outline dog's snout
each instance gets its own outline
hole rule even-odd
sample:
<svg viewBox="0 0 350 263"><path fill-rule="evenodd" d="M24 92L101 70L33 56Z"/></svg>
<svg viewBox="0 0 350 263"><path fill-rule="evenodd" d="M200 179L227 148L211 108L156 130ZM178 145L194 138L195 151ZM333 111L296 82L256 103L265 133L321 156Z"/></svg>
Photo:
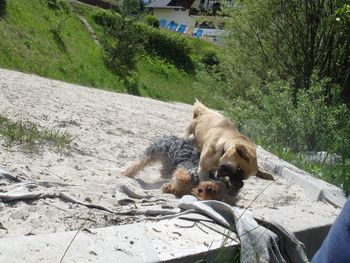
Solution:
<svg viewBox="0 0 350 263"><path fill-rule="evenodd" d="M220 165L218 171L218 176L220 177L224 177L232 175L234 173L232 167L227 165Z"/></svg>

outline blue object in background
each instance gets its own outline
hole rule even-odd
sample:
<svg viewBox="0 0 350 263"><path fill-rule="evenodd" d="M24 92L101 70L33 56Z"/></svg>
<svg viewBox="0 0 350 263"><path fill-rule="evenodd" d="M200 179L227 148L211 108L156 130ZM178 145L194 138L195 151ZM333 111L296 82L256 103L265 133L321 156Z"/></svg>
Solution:
<svg viewBox="0 0 350 263"><path fill-rule="evenodd" d="M322 244L320 248L314 256L311 262L314 263L343 263L350 262L350 198L349 198L342 209L341 213L339 214Z"/></svg>
<svg viewBox="0 0 350 263"><path fill-rule="evenodd" d="M194 34L194 36L199 38L202 37L203 33L203 30L202 29L198 29Z"/></svg>
<svg viewBox="0 0 350 263"><path fill-rule="evenodd" d="M178 29L177 31L183 33L185 33L187 26L183 24L181 24Z"/></svg>
<svg viewBox="0 0 350 263"><path fill-rule="evenodd" d="M166 28L166 23L168 22L164 19L160 19L160 27L162 28Z"/></svg>
<svg viewBox="0 0 350 263"><path fill-rule="evenodd" d="M178 25L178 24L173 21L172 21L168 24L168 28L173 31L176 31L176 29Z"/></svg>

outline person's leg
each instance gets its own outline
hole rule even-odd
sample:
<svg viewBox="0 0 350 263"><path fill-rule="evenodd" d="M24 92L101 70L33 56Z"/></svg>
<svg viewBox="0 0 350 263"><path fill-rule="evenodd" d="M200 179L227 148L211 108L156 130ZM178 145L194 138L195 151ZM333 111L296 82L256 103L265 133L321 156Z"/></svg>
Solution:
<svg viewBox="0 0 350 263"><path fill-rule="evenodd" d="M350 262L350 197L345 204L341 212L336 219L329 232L322 244L320 248L314 256L311 263L324 263L328 262L337 263L337 262L341 263Z"/></svg>

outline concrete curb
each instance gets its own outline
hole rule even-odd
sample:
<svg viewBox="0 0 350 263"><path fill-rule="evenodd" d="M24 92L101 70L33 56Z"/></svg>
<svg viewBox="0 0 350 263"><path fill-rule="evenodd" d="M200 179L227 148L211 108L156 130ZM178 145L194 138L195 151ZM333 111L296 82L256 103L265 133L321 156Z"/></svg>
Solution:
<svg viewBox="0 0 350 263"><path fill-rule="evenodd" d="M259 162L266 170L271 171L275 174L280 176L295 183L303 188L306 194L310 200L315 201L323 201L340 208L344 205L346 201L346 197L344 192L339 188L324 181L312 176L306 172L283 160L268 152L261 147L257 147L258 159Z"/></svg>

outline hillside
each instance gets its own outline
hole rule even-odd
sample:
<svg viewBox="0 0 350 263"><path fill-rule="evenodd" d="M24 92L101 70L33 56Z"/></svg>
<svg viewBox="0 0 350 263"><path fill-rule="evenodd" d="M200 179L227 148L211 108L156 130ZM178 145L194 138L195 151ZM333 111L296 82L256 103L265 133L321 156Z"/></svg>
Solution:
<svg viewBox="0 0 350 263"><path fill-rule="evenodd" d="M92 24L91 15L97 8L82 4L71 3L69 7L69 13L49 8L47 0L35 0L31 1L17 0L7 1L5 17L0 18L0 67L17 70L28 73L32 73L42 76L78 84L121 92L128 92L131 84L133 90L137 89L137 94L165 100L173 100L191 103L195 96L194 86L196 81L196 73L187 73L161 58L144 52L139 58L136 69L131 75L131 83L126 84L107 67L104 61L104 50L94 42L86 27L79 18L79 15L83 16ZM96 25L91 25L96 29Z"/></svg>

